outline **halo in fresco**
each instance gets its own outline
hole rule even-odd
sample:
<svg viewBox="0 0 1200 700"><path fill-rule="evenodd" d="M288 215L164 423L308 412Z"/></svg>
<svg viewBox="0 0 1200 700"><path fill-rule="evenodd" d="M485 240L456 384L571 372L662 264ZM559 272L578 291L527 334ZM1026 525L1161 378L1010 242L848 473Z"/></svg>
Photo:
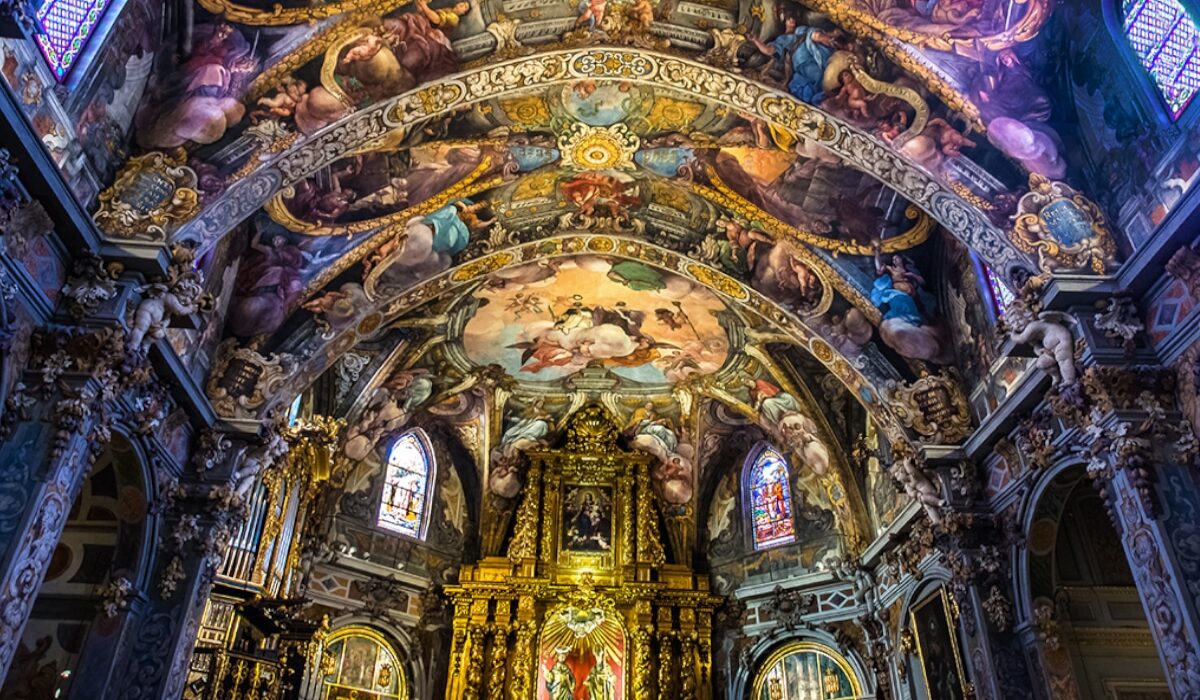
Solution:
<svg viewBox="0 0 1200 700"><path fill-rule="evenodd" d="M728 360L730 341L717 316L727 311L723 302L706 289L689 280L636 261L596 256L578 256L540 262L493 274L474 295L478 305L462 336L467 357L479 365L498 364L516 378L548 382L575 374L586 367L605 368L622 378L646 384L671 384L696 374L712 374Z"/></svg>

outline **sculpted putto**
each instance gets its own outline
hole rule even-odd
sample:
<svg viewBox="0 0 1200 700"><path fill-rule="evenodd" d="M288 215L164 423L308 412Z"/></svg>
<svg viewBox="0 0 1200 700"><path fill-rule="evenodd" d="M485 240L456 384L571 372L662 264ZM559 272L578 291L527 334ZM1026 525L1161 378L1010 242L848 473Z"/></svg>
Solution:
<svg viewBox="0 0 1200 700"><path fill-rule="evenodd" d="M1001 325L1013 342L1032 346L1036 357L1035 366L1047 372L1050 376L1054 386L1071 386L1077 381L1077 375L1074 356L1074 340L1070 330L1062 322L1063 316L1056 312L1040 311L1031 296L1036 286L1026 289L1009 307L1008 312Z"/></svg>
<svg viewBox="0 0 1200 700"><path fill-rule="evenodd" d="M922 506L932 524L938 525L942 522L941 509L946 503L937 487L930 479L919 465L916 457L907 454L897 456L891 468L891 474L910 497Z"/></svg>

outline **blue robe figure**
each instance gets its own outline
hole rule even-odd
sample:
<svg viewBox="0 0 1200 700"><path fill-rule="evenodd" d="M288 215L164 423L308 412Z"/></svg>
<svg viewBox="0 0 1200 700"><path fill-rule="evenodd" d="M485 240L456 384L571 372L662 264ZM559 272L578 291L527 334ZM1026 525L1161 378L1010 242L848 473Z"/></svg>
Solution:
<svg viewBox="0 0 1200 700"><path fill-rule="evenodd" d="M831 48L816 41L817 30L803 25L797 25L791 32L780 35L767 44L774 48L774 56L777 61L784 62L790 58L791 75L787 85L788 92L798 99L811 104L818 104L825 96L822 85L826 66L833 52Z"/></svg>
<svg viewBox="0 0 1200 700"><path fill-rule="evenodd" d="M466 248L470 241L470 229L460 216L457 203L450 203L425 216L424 220L433 230L432 249L436 252L454 256ZM459 200L469 205L469 200Z"/></svg>

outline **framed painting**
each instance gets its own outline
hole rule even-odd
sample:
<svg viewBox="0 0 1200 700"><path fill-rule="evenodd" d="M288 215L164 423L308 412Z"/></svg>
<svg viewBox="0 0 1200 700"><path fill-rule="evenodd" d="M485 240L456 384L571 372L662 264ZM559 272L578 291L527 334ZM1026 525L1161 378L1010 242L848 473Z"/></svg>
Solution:
<svg viewBox="0 0 1200 700"><path fill-rule="evenodd" d="M949 601L945 589L939 589L936 594L913 606L911 613L911 628L914 634L921 672L929 697L941 700L968 700L968 682L965 676Z"/></svg>

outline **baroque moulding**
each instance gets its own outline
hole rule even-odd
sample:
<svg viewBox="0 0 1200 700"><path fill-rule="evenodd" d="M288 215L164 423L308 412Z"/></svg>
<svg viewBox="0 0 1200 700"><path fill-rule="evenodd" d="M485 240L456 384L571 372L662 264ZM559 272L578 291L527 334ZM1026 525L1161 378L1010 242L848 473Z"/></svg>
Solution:
<svg viewBox="0 0 1200 700"><path fill-rule="evenodd" d="M194 217L200 210L197 173L185 165L187 154L181 149L172 154L153 152L132 158L124 165L115 182L99 195L99 208L92 218L104 233L118 238L129 239L138 238L163 241L176 227Z"/></svg>
<svg viewBox="0 0 1200 700"><path fill-rule="evenodd" d="M239 347L237 339L226 339L218 348L217 357L206 386L207 393L216 411L223 417L242 419L258 419L270 402L284 386L295 365L293 358L287 354L264 356L249 348Z"/></svg>
<svg viewBox="0 0 1200 700"><path fill-rule="evenodd" d="M961 389L961 381L952 370L936 374L927 374L911 384L889 381L884 390L884 396L904 425L911 428L923 438L936 443L955 443L970 434L971 422L968 405Z"/></svg>
<svg viewBox="0 0 1200 700"><path fill-rule="evenodd" d="M63 301L70 315L77 320L93 315L102 305L116 297L118 293L117 281L124 271L124 265L114 262L106 262L89 250L73 261L72 274L67 280L62 291Z"/></svg>
<svg viewBox="0 0 1200 700"><path fill-rule="evenodd" d="M984 213L885 144L814 107L746 78L693 61L634 48L584 48L552 51L468 70L358 111L337 124L273 157L263 167L231 186L195 219L175 231L174 237L196 240L206 249L236 224L263 206L279 190L395 131L405 131L419 123L485 100L582 79L640 82L693 95L704 95L722 106L765 120L795 136L824 146L851 166L872 175L926 211L998 269L1026 266L1029 260L988 219Z"/></svg>
<svg viewBox="0 0 1200 700"><path fill-rule="evenodd" d="M1136 339L1145 329L1139 310L1130 293L1123 292L1097 304L1101 310L1094 315L1095 328L1104 332L1105 336L1115 342L1119 340L1126 357L1132 356L1136 347Z"/></svg>
<svg viewBox="0 0 1200 700"><path fill-rule="evenodd" d="M1049 180L1037 174L1031 174L1029 180L1030 191L1018 200L1017 211L1013 216L1012 240L1022 251L1037 255L1039 267L1044 272L1062 272L1088 270L1097 274L1104 274L1116 261L1116 245L1101 210L1097 205L1067 184Z"/></svg>

